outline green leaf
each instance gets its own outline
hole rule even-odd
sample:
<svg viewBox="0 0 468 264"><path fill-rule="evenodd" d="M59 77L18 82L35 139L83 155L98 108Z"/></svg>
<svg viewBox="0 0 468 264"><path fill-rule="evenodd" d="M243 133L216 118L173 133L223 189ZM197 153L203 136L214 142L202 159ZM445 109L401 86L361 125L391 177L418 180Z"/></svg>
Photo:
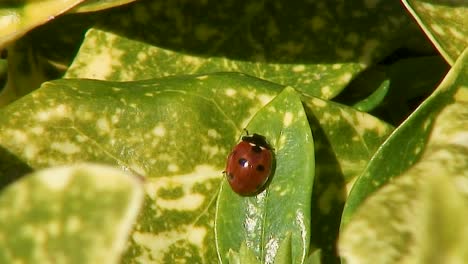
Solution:
<svg viewBox="0 0 468 264"><path fill-rule="evenodd" d="M367 112L372 110L376 108L377 106L381 104L388 92L390 85L390 81L387 79L382 82L375 91L366 98L357 103L353 105L353 107L360 111Z"/></svg>
<svg viewBox="0 0 468 264"><path fill-rule="evenodd" d="M207 161L221 169L224 165L227 143L235 139L254 113L273 97L280 86L236 73L222 73L213 75L193 76L185 76L124 83L83 80L59 80L44 84L39 90L4 108L0 117L0 143L11 152L20 156L29 164L35 168L81 160L96 160L118 164L150 177L158 175L171 175L189 171L196 166ZM199 154L188 159L186 149ZM205 133L189 133L194 129ZM190 135L190 141L184 135Z"/></svg>
<svg viewBox="0 0 468 264"><path fill-rule="evenodd" d="M164 2L140 1L114 12L103 20L99 27L133 39L143 40L156 46L191 53L248 60L286 63L309 62L324 63L337 62L368 63L384 56L401 44L399 37L405 36L414 29L400 3L391 1L371 2L361 1L349 3L340 1L316 2L291 2L287 4L280 0L265 2L223 1L202 1ZM144 25L146 30L134 30Z"/></svg>
<svg viewBox="0 0 468 264"><path fill-rule="evenodd" d="M75 56L86 29L93 23L96 18L88 15L84 20L77 15L72 16L61 16L42 26L34 29L10 45L7 50L8 70L8 75L6 87L0 92L0 107L5 105L23 96L40 87L43 82L61 77Z"/></svg>
<svg viewBox="0 0 468 264"><path fill-rule="evenodd" d="M310 234L310 200L314 175L314 153L312 136L301 101L292 88L286 88L276 98L258 112L250 122L247 128L251 133L258 133L265 136L274 149L276 160L276 167L270 183L263 192L254 197L242 197L232 191L227 182L223 181L218 200L215 224L216 242L219 259L226 264L229 250L238 250L239 245L245 241L246 245L250 248L263 263L272 263L276 256L280 244L290 233L292 244L292 257L293 263L302 263L306 257L309 246ZM232 145L236 145L233 140Z"/></svg>
<svg viewBox="0 0 468 264"><path fill-rule="evenodd" d="M87 78L120 81L141 80L151 78L182 74L195 74L232 71L240 72L280 84L291 85L304 92L325 98L332 97L350 81L353 75L361 70L363 66L339 63L331 65L317 64L295 64L273 63L237 60L219 57L209 57L189 55L185 52L176 52L148 45L144 43L128 39L99 30L91 29L88 33L77 57L65 75L66 78Z"/></svg>
<svg viewBox="0 0 468 264"><path fill-rule="evenodd" d="M141 1L124 7L104 17L96 27L104 31L90 31L67 77L72 77L127 81L145 79L180 74L195 74L225 71L240 72L281 84L292 86L305 93L327 99L335 96L361 71L374 61L378 61L402 44L400 40L415 29L399 4L391 1L343 3L339 1L289 3L285 5L281 0L267 2L209 1L163 2ZM384 10L386 15L382 16L380 10ZM134 30L143 26L145 30Z"/></svg>
<svg viewBox="0 0 468 264"><path fill-rule="evenodd" d="M453 182L443 175L436 175L429 177L426 182L422 183L421 198L421 207L416 212L420 218L417 222L419 227L415 234L414 245L414 250L408 258L408 263L413 263L417 262L422 263L466 263L468 260L468 229L466 226L466 220L468 217L468 207L466 190L460 190L459 184L459 180L467 183L467 165L465 162L464 172L464 179L457 179ZM464 119L468 118L465 111ZM463 105L467 108L468 104ZM465 154L464 159L468 158Z"/></svg>
<svg viewBox="0 0 468 264"><path fill-rule="evenodd" d="M462 53L467 46L468 30L468 9L464 0L444 1L403 0L402 2L441 54L450 65L453 65L457 59Z"/></svg>
<svg viewBox="0 0 468 264"><path fill-rule="evenodd" d="M324 259L324 263L332 263L337 261L335 244L338 236L341 215L348 191L356 179L363 171L371 158L385 139L392 133L393 127L366 113L360 112L350 107L312 97L304 96L303 100L307 115L314 137L316 168L315 182L312 194L312 221L311 228L313 245L317 248L322 249L321 254Z"/></svg>
<svg viewBox="0 0 468 264"><path fill-rule="evenodd" d="M9 161L12 156L27 167L35 169L54 165L88 161L112 164L126 170L131 170L147 178L145 202L131 238L129 247L124 257L124 262L152 260L158 262L181 259L193 262L212 262L217 260L212 229L215 210L215 201L222 177L221 173L225 165L225 159L232 145L255 113L271 100L282 86L236 73L220 73L210 75L182 76L133 82L108 82L92 80L58 80L44 84L41 88L16 101L0 110L0 145L10 156L0 158Z"/></svg>
<svg viewBox="0 0 468 264"><path fill-rule="evenodd" d="M322 251L320 249L316 249L318 250L313 251L307 258L305 263L308 264L320 264L322 263L321 259L322 255Z"/></svg>
<svg viewBox="0 0 468 264"><path fill-rule="evenodd" d="M342 219L342 226L346 225L356 210L363 200L393 177L399 175L414 164L421 156L430 134L433 122L439 113L445 106L453 101L453 95L464 85L466 85L466 64L468 61L468 52L465 51L433 94L422 103L401 126L396 129L393 133L379 149L372 159L363 173L354 184L345 206Z"/></svg>
<svg viewBox="0 0 468 264"><path fill-rule="evenodd" d="M281 242L278 248L278 249L274 262L274 264L289 264L293 263L292 256L292 252L291 235L289 232Z"/></svg>
<svg viewBox="0 0 468 264"><path fill-rule="evenodd" d="M83 2L71 10L71 12L75 13L88 12L94 12L115 7L126 4L136 1L137 0L89 0L84 2Z"/></svg>
<svg viewBox="0 0 468 264"><path fill-rule="evenodd" d="M422 101L430 95L445 76L450 68L446 62L439 56L427 56L414 58L402 59L386 67L386 73L391 83L388 94L380 106L373 112L376 116L385 120L389 120L394 124L400 124L408 117L408 113L413 112Z"/></svg>
<svg viewBox="0 0 468 264"><path fill-rule="evenodd" d="M415 57L400 59L388 65L377 65L365 71L358 76L350 84L334 101L353 106L360 111L370 112L374 115L393 124L399 124L407 117L409 113L415 109L422 99L427 97L448 72L449 68L445 61L439 56L426 56L422 57Z"/></svg>
<svg viewBox="0 0 468 264"><path fill-rule="evenodd" d="M357 263L466 263L468 259L467 244L468 246L466 219L468 215L468 193L466 189L468 182L468 148L466 130L468 126L468 81L465 74L461 85L457 93L462 99L445 107L436 120L425 152L420 161L400 176L368 198L357 211L355 215L345 228L340 240L340 253L350 264Z"/></svg>
<svg viewBox="0 0 468 264"><path fill-rule="evenodd" d="M6 45L22 36L28 31L38 26L63 13L84 0L46 0L44 1L28 0L22 1L11 1L4 4L0 9L0 50L3 49Z"/></svg>
<svg viewBox="0 0 468 264"><path fill-rule="evenodd" d="M133 225L143 201L143 186L141 180L135 176L129 175L113 168L97 165L84 164L54 168L38 171L25 177L4 189L0 197L0 263L45 263L49 262L74 263L118 263Z"/></svg>
<svg viewBox="0 0 468 264"><path fill-rule="evenodd" d="M239 253L237 253L232 250L229 251L229 264L256 264L260 263L256 258L254 253L244 244L246 243L242 243L240 248Z"/></svg>

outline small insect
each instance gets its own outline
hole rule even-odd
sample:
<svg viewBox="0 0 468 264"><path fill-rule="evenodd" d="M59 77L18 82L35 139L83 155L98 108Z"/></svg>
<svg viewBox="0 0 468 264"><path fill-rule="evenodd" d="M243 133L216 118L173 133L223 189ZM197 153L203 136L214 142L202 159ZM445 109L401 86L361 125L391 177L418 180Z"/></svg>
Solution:
<svg viewBox="0 0 468 264"><path fill-rule="evenodd" d="M253 195L259 192L268 180L272 171L273 160L274 158L271 146L266 141L265 137L254 133L252 136L248 135L242 137L242 140L236 145L228 157L225 172L226 177L232 189L237 193L244 196Z"/></svg>

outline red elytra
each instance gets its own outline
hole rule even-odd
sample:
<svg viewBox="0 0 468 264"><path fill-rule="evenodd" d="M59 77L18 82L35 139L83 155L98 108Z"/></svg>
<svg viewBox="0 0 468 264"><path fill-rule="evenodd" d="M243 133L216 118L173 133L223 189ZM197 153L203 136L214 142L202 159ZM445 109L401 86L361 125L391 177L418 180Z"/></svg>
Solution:
<svg viewBox="0 0 468 264"><path fill-rule="evenodd" d="M242 141L236 145L228 157L225 172L226 177L233 191L244 196L253 195L259 192L268 180L272 170L273 158L272 149L266 141L264 137L258 134L254 134L251 136L247 135L242 137Z"/></svg>

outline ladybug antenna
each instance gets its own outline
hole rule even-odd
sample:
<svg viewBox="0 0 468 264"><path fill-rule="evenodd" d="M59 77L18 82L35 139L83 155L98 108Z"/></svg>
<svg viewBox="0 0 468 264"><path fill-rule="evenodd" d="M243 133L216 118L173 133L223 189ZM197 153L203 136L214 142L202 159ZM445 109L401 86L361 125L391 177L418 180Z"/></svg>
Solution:
<svg viewBox="0 0 468 264"><path fill-rule="evenodd" d="M247 136L249 136L249 133L247 129L246 128L242 129L244 130Z"/></svg>

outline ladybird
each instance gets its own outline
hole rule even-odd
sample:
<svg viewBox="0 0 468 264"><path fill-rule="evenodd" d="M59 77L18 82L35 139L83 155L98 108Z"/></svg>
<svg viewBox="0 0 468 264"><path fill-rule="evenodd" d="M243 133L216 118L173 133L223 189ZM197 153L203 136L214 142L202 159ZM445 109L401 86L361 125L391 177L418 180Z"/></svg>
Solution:
<svg viewBox="0 0 468 264"><path fill-rule="evenodd" d="M236 145L228 156L225 171L224 173L233 191L243 196L253 195L259 192L269 179L272 169L273 162L274 157L272 149L266 141L264 136L258 134L248 135L248 132L247 135L242 137L242 140Z"/></svg>

